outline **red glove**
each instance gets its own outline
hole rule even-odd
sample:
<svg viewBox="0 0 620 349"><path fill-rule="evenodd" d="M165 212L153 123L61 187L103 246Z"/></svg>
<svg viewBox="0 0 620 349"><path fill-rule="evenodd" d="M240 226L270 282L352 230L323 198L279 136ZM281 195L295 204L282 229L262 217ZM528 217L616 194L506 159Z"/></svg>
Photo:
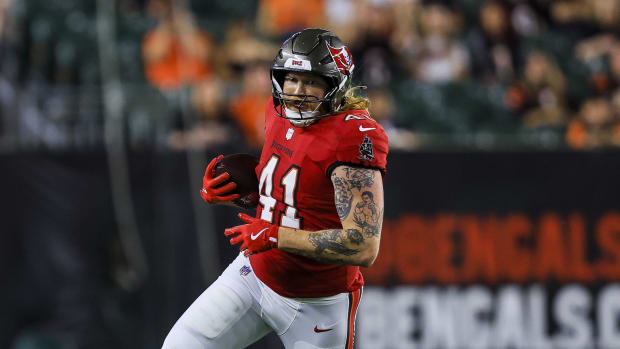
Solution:
<svg viewBox="0 0 620 349"><path fill-rule="evenodd" d="M240 194L234 194L224 195L234 190L238 186L233 181L221 186L220 185L230 179L230 173L225 172L214 178L215 170L214 172L215 165L223 158L223 154L211 160L206 169L203 179L203 186L200 193L202 199L211 204L227 201L231 201L240 197Z"/></svg>
<svg viewBox="0 0 620 349"><path fill-rule="evenodd" d="M236 226L225 230L225 235L231 237L230 242L232 246L241 242L240 251L244 251L245 256L278 247L278 226L257 218L252 217L243 213L239 213L239 218L248 224Z"/></svg>

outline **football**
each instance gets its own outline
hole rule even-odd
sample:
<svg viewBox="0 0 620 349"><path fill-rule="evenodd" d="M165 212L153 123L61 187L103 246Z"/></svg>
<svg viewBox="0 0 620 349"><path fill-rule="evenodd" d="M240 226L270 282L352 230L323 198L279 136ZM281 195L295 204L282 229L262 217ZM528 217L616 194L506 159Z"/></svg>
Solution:
<svg viewBox="0 0 620 349"><path fill-rule="evenodd" d="M249 154L232 154L223 157L215 166L214 170L216 176L226 172L230 175L230 181L236 183L237 187L233 193L239 193L241 197L232 201L236 205L243 208L252 208L257 206L259 197L258 192L258 179L254 170L258 164L258 158Z"/></svg>

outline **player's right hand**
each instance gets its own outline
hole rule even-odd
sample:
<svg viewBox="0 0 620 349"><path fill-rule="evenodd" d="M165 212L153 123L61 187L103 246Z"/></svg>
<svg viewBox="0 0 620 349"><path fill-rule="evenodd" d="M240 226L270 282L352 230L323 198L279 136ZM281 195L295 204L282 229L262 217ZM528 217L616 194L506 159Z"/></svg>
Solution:
<svg viewBox="0 0 620 349"><path fill-rule="evenodd" d="M229 181L230 177L230 174L226 172L222 173L216 177L214 177L216 164L223 158L223 155L219 155L211 160L206 169L203 179L203 186L200 192L200 194L203 200L211 204L230 201L239 198L240 194L230 194L237 187L236 183ZM228 181L228 183L224 184L223 183Z"/></svg>

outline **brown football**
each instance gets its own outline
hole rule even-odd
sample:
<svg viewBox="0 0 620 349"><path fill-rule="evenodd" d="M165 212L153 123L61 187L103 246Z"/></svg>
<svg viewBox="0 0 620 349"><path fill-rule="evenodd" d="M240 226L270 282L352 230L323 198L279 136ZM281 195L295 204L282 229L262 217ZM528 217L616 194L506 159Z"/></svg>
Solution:
<svg viewBox="0 0 620 349"><path fill-rule="evenodd" d="M232 154L223 157L215 166L215 177L225 172L229 173L231 181L237 184L237 188L232 192L242 195L239 199L232 200L235 205L245 208L252 208L257 206L259 197L258 192L258 179L256 175L255 169L258 164L258 158L249 154Z"/></svg>

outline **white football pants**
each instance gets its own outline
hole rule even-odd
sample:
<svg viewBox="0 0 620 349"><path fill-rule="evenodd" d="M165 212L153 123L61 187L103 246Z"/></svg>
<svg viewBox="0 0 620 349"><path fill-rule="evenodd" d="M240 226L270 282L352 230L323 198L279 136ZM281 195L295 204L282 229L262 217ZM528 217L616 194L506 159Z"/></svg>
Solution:
<svg viewBox="0 0 620 349"><path fill-rule="evenodd" d="M163 349L225 349L244 348L261 338L271 331L275 331L287 349L353 349L355 315L361 296L361 289L350 293L342 293L334 296L318 298L291 298L280 296L259 280L253 272L248 258L240 254L214 283L205 290L177 321L163 343Z"/></svg>

